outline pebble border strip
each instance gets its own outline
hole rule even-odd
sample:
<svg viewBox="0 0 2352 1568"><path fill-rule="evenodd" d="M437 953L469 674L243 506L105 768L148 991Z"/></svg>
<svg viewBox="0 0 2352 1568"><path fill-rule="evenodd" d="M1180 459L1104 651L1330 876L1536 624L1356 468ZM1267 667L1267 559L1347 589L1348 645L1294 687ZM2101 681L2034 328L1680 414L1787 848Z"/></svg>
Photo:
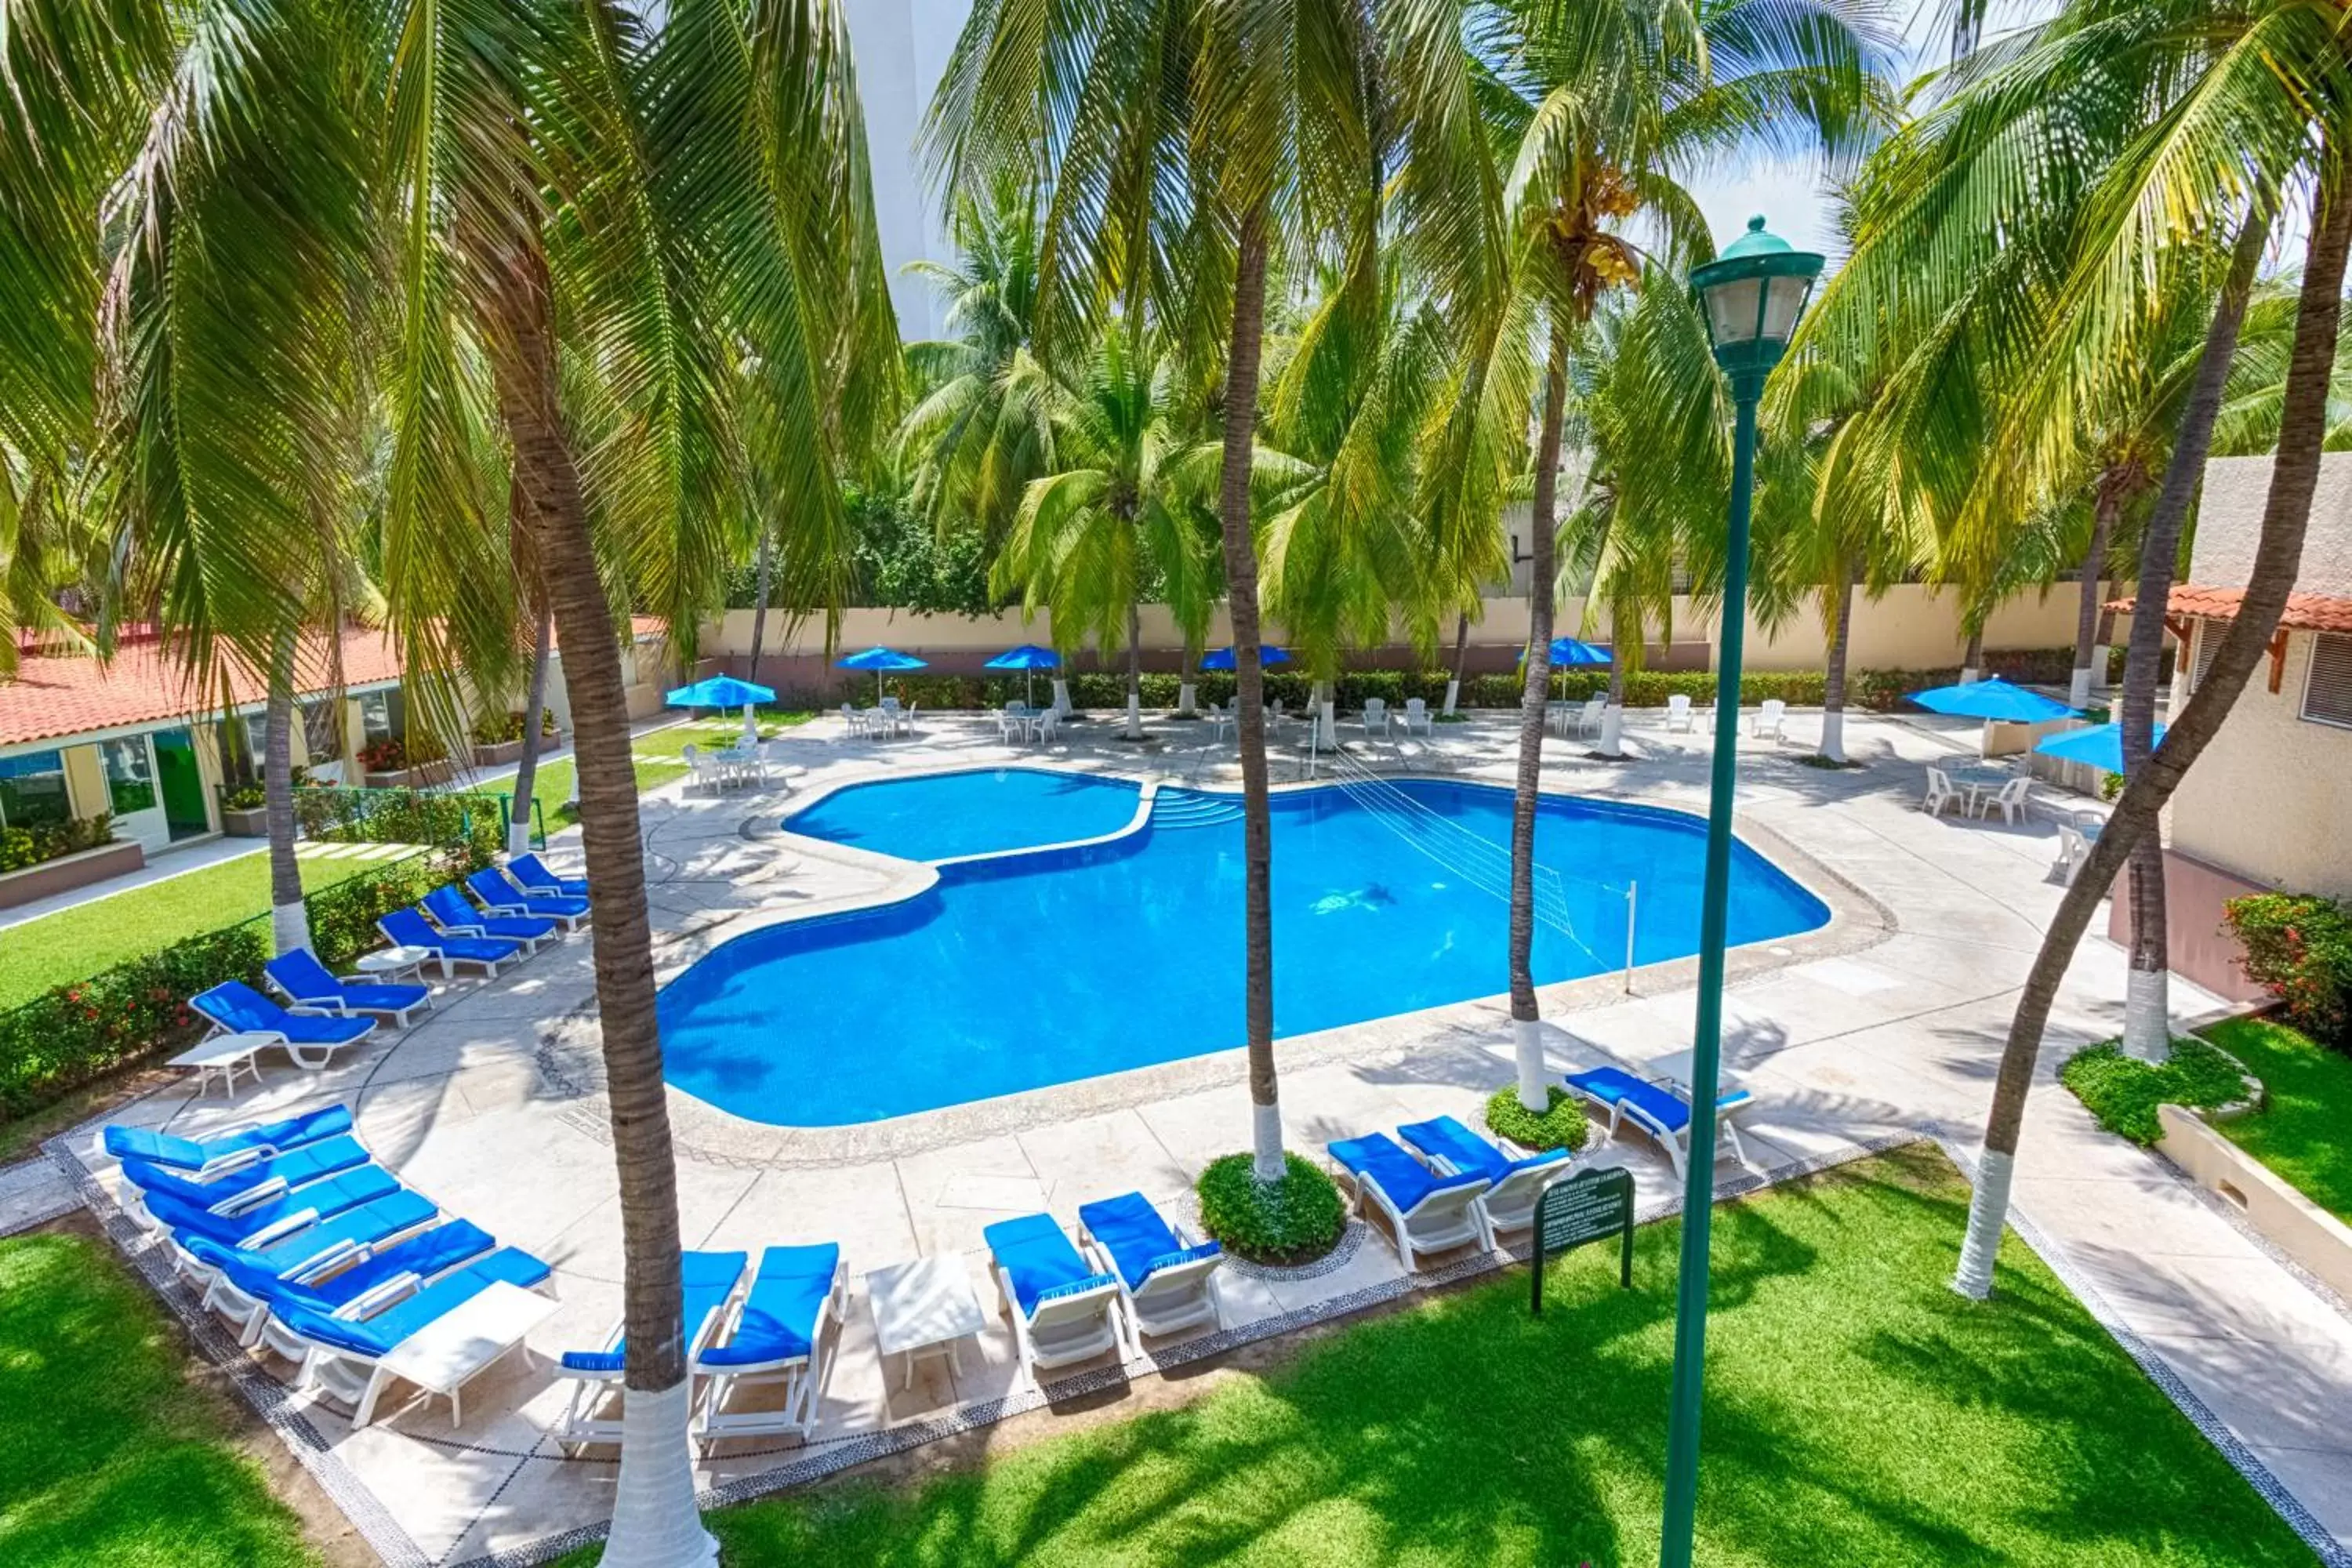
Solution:
<svg viewBox="0 0 2352 1568"><path fill-rule="evenodd" d="M1524 1247L1485 1253L1239 1327L1197 1337L1128 1362L971 1405L936 1417L791 1451L803 1458L706 1489L697 1500L705 1511L743 1503L1049 1405L1054 1400L1085 1397L1149 1373L1169 1371L1264 1340L1357 1313L1421 1290L1448 1288L1526 1260ZM95 1121L49 1141L44 1148L144 1281L185 1329L197 1351L216 1365L390 1568L435 1568L432 1562L372 1491L331 1448L283 1385L261 1369L178 1284L163 1248L120 1209L73 1149L73 1140L95 1132ZM2009 1226L2189 1420L2314 1552L2324 1568L2352 1568L2349 1552L2154 1350L2122 1322L2102 1293L2032 1221L2012 1207ZM1975 1163L1939 1123L1886 1134L1791 1163L1770 1173L1746 1172L1717 1188L1717 1204L1919 1142L1931 1142L1973 1183ZM534 1568L604 1538L610 1524L598 1521L467 1562L457 1568ZM1639 1207L1635 1222L1643 1225L1681 1212L1677 1194ZM1318 1264L1284 1273L1294 1279L1331 1271ZM1359 1247L1366 1226L1351 1219L1348 1229Z"/></svg>

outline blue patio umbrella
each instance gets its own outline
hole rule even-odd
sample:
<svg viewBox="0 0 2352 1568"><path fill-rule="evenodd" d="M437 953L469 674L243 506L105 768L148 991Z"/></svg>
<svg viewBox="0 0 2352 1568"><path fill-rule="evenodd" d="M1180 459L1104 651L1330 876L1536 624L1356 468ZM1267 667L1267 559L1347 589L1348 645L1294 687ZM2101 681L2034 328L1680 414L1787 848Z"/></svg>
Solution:
<svg viewBox="0 0 2352 1568"><path fill-rule="evenodd" d="M927 661L916 657L877 646L845 657L836 661L836 668L874 671L877 676L877 703L881 696L884 672L898 672L928 668Z"/></svg>
<svg viewBox="0 0 2352 1568"><path fill-rule="evenodd" d="M1032 645L1024 645L990 658L982 668L1000 670L1019 670L1024 672L1024 699L1034 701L1034 670L1059 668L1062 662L1060 656L1052 649Z"/></svg>
<svg viewBox="0 0 2352 1568"><path fill-rule="evenodd" d="M1603 666L1613 663L1612 652L1569 637L1553 638L1549 645L1549 663L1553 669L1580 667ZM1525 664L1525 648L1518 655L1518 663Z"/></svg>
<svg viewBox="0 0 2352 1568"><path fill-rule="evenodd" d="M773 702L776 693L767 687L725 676L717 676L667 692L665 702L670 707L722 709L740 705L743 710L743 740L746 744L757 743L757 729L753 709L759 702Z"/></svg>
<svg viewBox="0 0 2352 1568"><path fill-rule="evenodd" d="M2112 773L2125 773L2120 723L2110 722L2049 736L2035 744L2034 752L2067 762L2087 763ZM2154 726L2153 743L2161 744L2167 727L2160 723Z"/></svg>
<svg viewBox="0 0 2352 1568"><path fill-rule="evenodd" d="M1202 658L1199 668L1210 670L1232 670L1236 668L1234 651L1230 647L1210 651ZM1271 668L1289 662L1290 656L1285 648L1277 645L1261 645L1260 660L1262 668Z"/></svg>
<svg viewBox="0 0 2352 1568"><path fill-rule="evenodd" d="M2035 723L2078 715L2078 710L2027 689L2011 684L1997 677L1984 680L1910 693L1909 700L1931 711L1948 715L1976 718L1989 721Z"/></svg>

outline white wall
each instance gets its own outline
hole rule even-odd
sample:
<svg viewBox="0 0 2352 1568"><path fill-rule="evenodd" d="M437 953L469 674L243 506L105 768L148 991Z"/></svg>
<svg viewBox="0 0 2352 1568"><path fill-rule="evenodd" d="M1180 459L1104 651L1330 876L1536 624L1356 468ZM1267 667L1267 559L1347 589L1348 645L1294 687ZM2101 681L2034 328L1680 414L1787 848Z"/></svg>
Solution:
<svg viewBox="0 0 2352 1568"><path fill-rule="evenodd" d="M2217 734L2184 777L2168 805L2169 843L2175 850L2260 884L2352 898L2352 730L2300 718L2315 638L2311 632L2291 632L2277 692L2270 689L2271 660L2263 658ZM2215 639L2226 633L2228 622L2200 620L2198 637ZM2174 684L2175 711L2187 701L2183 683Z"/></svg>
<svg viewBox="0 0 2352 1568"><path fill-rule="evenodd" d="M2213 458L2207 465L2193 546L2189 581L2207 586L2241 587L2248 582L2270 479L2272 459L2266 457ZM2352 452L2324 453L2295 585L2300 591L2352 597Z"/></svg>
<svg viewBox="0 0 2352 1568"><path fill-rule="evenodd" d="M940 336L942 312L929 284L903 271L910 260L951 258L952 251L938 216L938 204L927 189L917 143L929 99L969 11L969 0L847 0L846 11L853 58L865 112L879 237L902 337L909 341Z"/></svg>

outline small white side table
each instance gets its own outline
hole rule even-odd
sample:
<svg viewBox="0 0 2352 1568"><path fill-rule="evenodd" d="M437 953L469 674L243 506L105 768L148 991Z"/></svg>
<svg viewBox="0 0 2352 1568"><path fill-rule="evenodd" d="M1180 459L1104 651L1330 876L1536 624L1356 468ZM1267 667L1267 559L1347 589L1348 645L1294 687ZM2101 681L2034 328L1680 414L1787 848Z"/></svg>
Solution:
<svg viewBox="0 0 2352 1568"><path fill-rule="evenodd" d="M417 946L398 945L361 954L354 962L354 968L360 972L389 980L418 971L424 963L435 956L431 950Z"/></svg>
<svg viewBox="0 0 2352 1568"><path fill-rule="evenodd" d="M355 1409L352 1425L356 1428L369 1425L383 1386L394 1380L409 1381L430 1395L445 1395L450 1399L453 1429L462 1425L462 1386L511 1351L521 1349L527 1365L531 1363L524 1338L555 1311L558 1303L550 1297L499 1280L417 1331L383 1355L376 1364Z"/></svg>
<svg viewBox="0 0 2352 1568"><path fill-rule="evenodd" d="M978 1300L965 1261L960 1253L918 1259L869 1272L866 1277L881 1353L903 1357L902 1388L911 1386L916 1361L926 1355L945 1355L952 1371L961 1372L959 1343L984 1328L988 1320Z"/></svg>
<svg viewBox="0 0 2352 1568"><path fill-rule="evenodd" d="M247 1032L215 1036L171 1059L167 1065L195 1069L198 1095L203 1097L215 1077L220 1081L226 1097L233 1102L236 1073L242 1069L258 1085L260 1081L257 1057L265 1049L283 1043L282 1037L275 1034Z"/></svg>

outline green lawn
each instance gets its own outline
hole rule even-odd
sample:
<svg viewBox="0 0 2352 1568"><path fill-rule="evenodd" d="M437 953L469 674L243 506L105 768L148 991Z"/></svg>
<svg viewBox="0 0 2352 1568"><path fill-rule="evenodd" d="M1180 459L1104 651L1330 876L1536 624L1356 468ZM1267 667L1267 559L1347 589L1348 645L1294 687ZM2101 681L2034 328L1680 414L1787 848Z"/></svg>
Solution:
<svg viewBox="0 0 2352 1568"><path fill-rule="evenodd" d="M294 1515L270 1494L259 1468L220 1440L232 1415L221 1396L185 1381L182 1351L156 1305L102 1242L68 1234L0 1239L0 1562L16 1568L270 1568L314 1563Z"/></svg>
<svg viewBox="0 0 2352 1568"><path fill-rule="evenodd" d="M913 1489L846 1482L713 1516L730 1568L807 1563L1131 1568L1215 1563L1288 1568L1640 1566L1656 1561L1677 1227L1667 1223L1642 1233L1634 1292L1616 1290L1613 1248L1591 1247L1557 1266L1542 1320L1528 1316L1525 1271L1332 1336L1272 1375L1234 1380L1191 1405L1037 1444ZM1713 1568L1905 1564L2232 1565L2311 1563L2313 1556L2020 1243L2009 1240L1995 1302L1975 1306L1948 1290L1968 1191L1940 1155L1915 1147L1718 1211L1697 1561Z"/></svg>
<svg viewBox="0 0 2352 1568"><path fill-rule="evenodd" d="M2352 1057L2330 1051L2290 1026L2260 1019L2240 1019L2217 1026L2205 1033L2215 1044L2239 1058L2266 1088L2265 1108L2251 1115L2215 1123L2217 1129L2316 1204L2352 1224Z"/></svg>
<svg viewBox="0 0 2352 1568"><path fill-rule="evenodd" d="M683 748L689 742L708 750L724 747L740 739L740 717L730 722L698 721L679 723L638 734L633 743L638 788L642 794L685 776L688 769L682 759ZM539 805L543 829L551 833L576 822L576 811L566 803L572 785L573 764L567 756L536 769L532 795ZM814 718L813 712L761 709L758 715L760 733L765 740ZM488 792L512 796L514 782L511 776L484 786Z"/></svg>
<svg viewBox="0 0 2352 1568"><path fill-rule="evenodd" d="M20 1003L55 985L77 980L186 937L219 929L268 912L268 855L257 852L73 907L0 931L0 1009ZM305 888L314 890L388 863L382 859L305 858L300 863Z"/></svg>

